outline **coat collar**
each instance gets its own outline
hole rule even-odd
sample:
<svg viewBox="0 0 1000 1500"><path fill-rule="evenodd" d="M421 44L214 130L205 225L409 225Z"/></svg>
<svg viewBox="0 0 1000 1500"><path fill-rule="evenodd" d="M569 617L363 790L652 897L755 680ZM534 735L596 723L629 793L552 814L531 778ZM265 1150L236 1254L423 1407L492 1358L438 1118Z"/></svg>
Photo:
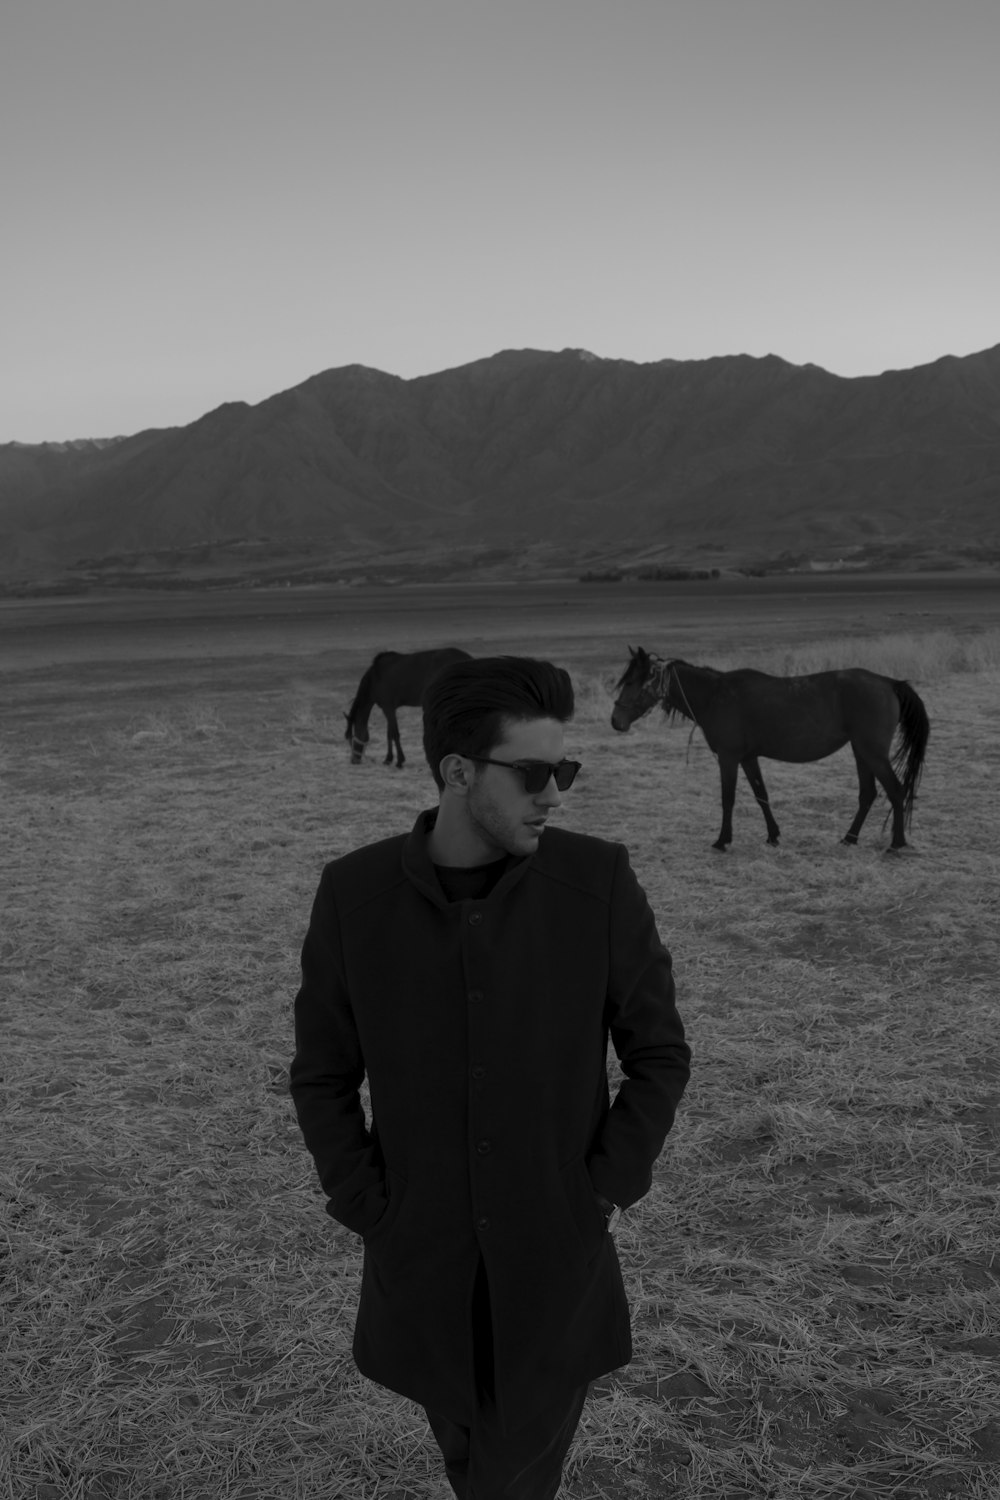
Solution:
<svg viewBox="0 0 1000 1500"><path fill-rule="evenodd" d="M436 822L438 811L435 807L420 813L403 846L402 862L405 875L418 890L440 908L447 909L452 905L446 899L437 879L428 846L429 836ZM488 902L502 899L522 878L535 856L530 855L516 861L505 873L487 898Z"/></svg>

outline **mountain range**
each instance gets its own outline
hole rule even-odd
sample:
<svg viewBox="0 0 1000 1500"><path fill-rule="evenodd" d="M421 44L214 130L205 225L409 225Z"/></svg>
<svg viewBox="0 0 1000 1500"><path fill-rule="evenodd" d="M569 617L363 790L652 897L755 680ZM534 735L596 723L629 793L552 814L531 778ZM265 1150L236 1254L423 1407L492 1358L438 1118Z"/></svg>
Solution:
<svg viewBox="0 0 1000 1500"><path fill-rule="evenodd" d="M319 579L504 576L573 571L598 576L639 569L983 566L1000 562L1000 351L1000 347L871 377L847 378L770 356L642 363L596 357L584 351L511 350L453 369L408 380L359 365L330 369L255 405L226 403L188 425L110 439L0 445L0 580L9 588Z"/></svg>

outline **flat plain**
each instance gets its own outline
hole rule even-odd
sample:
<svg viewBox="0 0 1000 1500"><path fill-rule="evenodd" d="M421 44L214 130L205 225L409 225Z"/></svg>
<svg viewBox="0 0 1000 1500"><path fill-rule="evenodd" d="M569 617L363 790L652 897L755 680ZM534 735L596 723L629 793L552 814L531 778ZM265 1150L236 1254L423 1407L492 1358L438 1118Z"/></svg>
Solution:
<svg viewBox="0 0 1000 1500"><path fill-rule="evenodd" d="M359 844L405 828L435 794L420 752L419 711L403 710L404 770L382 766L377 713L367 763L349 766L342 715L373 652L441 644L548 656L572 671L579 705L566 742L586 767L560 811L565 825L625 842L675 960L680 1004L695 1052L692 1081L647 1199L627 1216L617 1236L635 1321L634 1363L595 1385L567 1468L564 1498L994 1500L1000 1489L1000 1095L996 998L1000 929L995 789L1000 768L1000 590L996 578L722 580L715 584L461 586L295 590L0 602L0 772L3 788L0 955L4 1147L0 1171L3 1356L0 1384L0 1496L14 1500L426 1500L443 1493L436 1454L419 1409L363 1381L349 1359L359 1246L328 1218L286 1094L299 949L322 863ZM711 851L719 820L718 770L701 737L652 713L624 737L610 730L611 701L630 644L715 665L793 672L854 663L911 680L926 702L933 730L907 854L889 858L880 798L855 849L840 845L857 797L849 751L812 766L763 765L784 837L768 849L758 809L741 783L730 853Z"/></svg>

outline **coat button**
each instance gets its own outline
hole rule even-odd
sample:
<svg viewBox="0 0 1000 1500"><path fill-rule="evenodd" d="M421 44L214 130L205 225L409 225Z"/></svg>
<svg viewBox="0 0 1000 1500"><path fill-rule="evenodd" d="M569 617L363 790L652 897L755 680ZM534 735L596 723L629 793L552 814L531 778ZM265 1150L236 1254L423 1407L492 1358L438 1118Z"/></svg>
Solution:
<svg viewBox="0 0 1000 1500"><path fill-rule="evenodd" d="M488 1229L490 1225L489 1217L483 1216L476 1219L476 1228L479 1230L484 1230Z"/></svg>
<svg viewBox="0 0 1000 1500"><path fill-rule="evenodd" d="M483 1155L488 1154L492 1148L492 1144L489 1140L483 1139L478 1142L476 1148L478 1154Z"/></svg>
<svg viewBox="0 0 1000 1500"><path fill-rule="evenodd" d="M475 1065L471 1071L471 1076L475 1079L479 1080L486 1076L486 1068L480 1065Z"/></svg>
<svg viewBox="0 0 1000 1500"><path fill-rule="evenodd" d="M470 915L468 920L470 926L477 926L481 924L483 919L481 911L473 911Z"/></svg>
<svg viewBox="0 0 1000 1500"><path fill-rule="evenodd" d="M467 1000L471 1003L480 1003L484 998L484 992L479 989L471 989L467 995Z"/></svg>

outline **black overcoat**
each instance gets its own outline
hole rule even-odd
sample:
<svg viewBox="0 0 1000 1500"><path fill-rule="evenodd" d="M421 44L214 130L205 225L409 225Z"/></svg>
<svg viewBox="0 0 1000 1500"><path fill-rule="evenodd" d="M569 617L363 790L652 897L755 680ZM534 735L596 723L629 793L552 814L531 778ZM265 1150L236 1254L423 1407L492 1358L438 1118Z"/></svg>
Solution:
<svg viewBox="0 0 1000 1500"><path fill-rule="evenodd" d="M629 1314L616 1252L595 1193L627 1208L643 1196L688 1077L690 1055L675 1005L671 963L623 846L549 827L534 854L513 864L485 900L446 901L426 848L436 812L422 814L411 833L354 851L324 869L303 950L290 1090L333 1217L364 1238L364 1267L353 1349L358 1368L375 1381L459 1422L471 1423L475 1400L471 1324L472 1285L482 1255L492 1311L498 1408L508 1429L528 1419L547 1401L628 1362L631 1356ZM605 1067L609 1033L625 1076L611 1105ZM372 1113L367 1120L359 1091L367 1073Z"/></svg>

